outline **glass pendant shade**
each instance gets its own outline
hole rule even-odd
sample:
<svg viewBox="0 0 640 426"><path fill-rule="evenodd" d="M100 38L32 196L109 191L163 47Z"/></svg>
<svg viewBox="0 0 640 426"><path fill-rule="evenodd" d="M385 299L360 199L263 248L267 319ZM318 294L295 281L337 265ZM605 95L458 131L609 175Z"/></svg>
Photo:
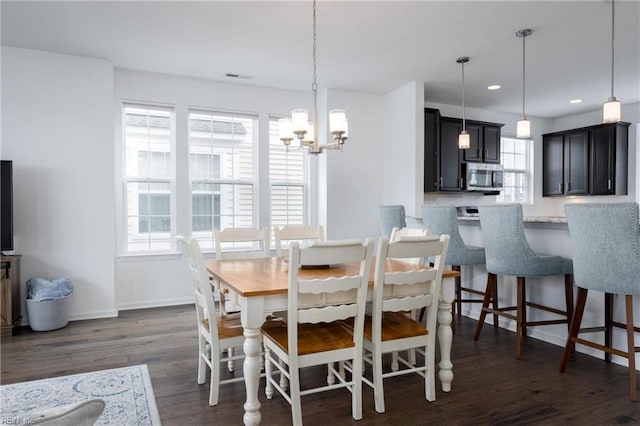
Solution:
<svg viewBox="0 0 640 426"><path fill-rule="evenodd" d="M334 109L329 112L330 133L345 132L347 128L347 120L345 111L342 109Z"/></svg>
<svg viewBox="0 0 640 426"><path fill-rule="evenodd" d="M603 111L603 122L610 123L617 122L621 120L621 109L620 102L614 97L608 99L608 101L604 104Z"/></svg>
<svg viewBox="0 0 640 426"><path fill-rule="evenodd" d="M309 117L307 109L295 109L291 111L292 125L292 129L294 133L300 133L306 131L309 125Z"/></svg>
<svg viewBox="0 0 640 426"><path fill-rule="evenodd" d="M282 118L278 120L279 122L279 127L280 139L284 141L289 141L293 140L295 136L293 130L292 122L290 118Z"/></svg>
<svg viewBox="0 0 640 426"><path fill-rule="evenodd" d="M467 131L462 131L459 135L458 144L458 148L461 149L469 149L470 147L470 136Z"/></svg>
<svg viewBox="0 0 640 426"><path fill-rule="evenodd" d="M312 144L315 142L314 137L314 125L312 124L307 123L306 132L303 137L302 142L308 144Z"/></svg>
<svg viewBox="0 0 640 426"><path fill-rule="evenodd" d="M531 132L531 125L530 121L526 117L522 117L517 123L516 130L516 137L519 138L530 138Z"/></svg>

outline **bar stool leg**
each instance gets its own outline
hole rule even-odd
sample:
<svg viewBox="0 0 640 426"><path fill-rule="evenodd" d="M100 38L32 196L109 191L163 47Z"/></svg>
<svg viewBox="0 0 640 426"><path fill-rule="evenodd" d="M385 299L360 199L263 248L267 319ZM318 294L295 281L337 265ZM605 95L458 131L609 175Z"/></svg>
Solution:
<svg viewBox="0 0 640 426"><path fill-rule="evenodd" d="M525 281L524 277L517 277L517 304L516 311L517 309L516 324L516 352L515 356L517 360L521 358L522 348L521 349L523 333L526 336L526 329L524 325L526 312L525 297L524 295L525 291Z"/></svg>
<svg viewBox="0 0 640 426"><path fill-rule="evenodd" d="M493 309L497 311L498 309L498 293L497 280L497 276L496 278L496 282L494 286L494 289L492 297L492 303ZM497 313L494 313L493 316L494 328L499 328L499 317Z"/></svg>
<svg viewBox="0 0 640 426"><path fill-rule="evenodd" d="M517 285L522 287L518 301L518 305L522 305L522 314L521 318L522 332L522 336L527 336L527 310L526 305L527 307L526 296L526 281L525 277L517 277L518 284Z"/></svg>
<svg viewBox="0 0 640 426"><path fill-rule="evenodd" d="M571 322L573 315L573 274L565 274L565 297L567 317L567 327L569 331L570 329Z"/></svg>
<svg viewBox="0 0 640 426"><path fill-rule="evenodd" d="M458 316L461 316L462 306L462 301L461 278L461 274L455 278L455 289L456 295L455 310ZM452 265L451 268L454 271L461 272L461 268L460 265Z"/></svg>
<svg viewBox="0 0 640 426"><path fill-rule="evenodd" d="M488 311L488 307L492 296L497 299L496 293L496 289L497 275L488 272L487 279L487 284L485 294L483 300L482 307L476 330L474 337L474 341L477 341L481 332Z"/></svg>
<svg viewBox="0 0 640 426"><path fill-rule="evenodd" d="M630 390L630 397L631 401L638 402L637 375L635 364L635 351L634 328L633 303L633 295L625 295L626 303L626 327L627 331L628 353L629 382Z"/></svg>
<svg viewBox="0 0 640 426"><path fill-rule="evenodd" d="M604 337L605 341L604 343L606 347L612 347L612 327L613 307L613 303L614 299L612 293L605 293L605 299L604 306L605 310L604 317L605 324L604 325ZM611 362L611 352L605 352L605 362Z"/></svg>
<svg viewBox="0 0 640 426"><path fill-rule="evenodd" d="M580 327L588 294L588 290L580 287L578 287L577 300L569 332L569 336L567 338L567 342L565 346L565 350L560 369L561 374L565 372L572 354L575 348L575 343Z"/></svg>

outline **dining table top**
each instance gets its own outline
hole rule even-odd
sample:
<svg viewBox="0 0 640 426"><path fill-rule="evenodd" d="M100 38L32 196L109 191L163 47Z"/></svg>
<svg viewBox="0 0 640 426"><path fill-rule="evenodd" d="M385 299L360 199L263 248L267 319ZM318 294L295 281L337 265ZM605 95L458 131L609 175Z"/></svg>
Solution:
<svg viewBox="0 0 640 426"><path fill-rule="evenodd" d="M247 259L210 260L205 261L206 268L220 280L224 282L238 294L244 297L252 297L287 293L289 281L288 272L288 266L284 257L269 257L271 258ZM350 262L323 268L300 268L299 277L305 279L323 278L333 276L354 275L359 274L360 262ZM387 258L385 272L401 272L419 269L428 269L430 267ZM443 278L451 278L459 276L461 272L445 269L443 273ZM372 285L376 261L373 257L371 264L371 270L369 282Z"/></svg>

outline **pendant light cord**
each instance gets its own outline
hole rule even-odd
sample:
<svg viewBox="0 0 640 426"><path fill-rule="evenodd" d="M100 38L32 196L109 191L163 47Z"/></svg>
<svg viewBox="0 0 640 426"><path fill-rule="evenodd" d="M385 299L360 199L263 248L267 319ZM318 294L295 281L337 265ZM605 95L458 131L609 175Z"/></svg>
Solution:
<svg viewBox="0 0 640 426"><path fill-rule="evenodd" d="M525 112L525 58L525 42L526 36L522 36L523 44L522 52L523 50L522 63L522 118L526 117Z"/></svg>
<svg viewBox="0 0 640 426"><path fill-rule="evenodd" d="M462 67L462 103L463 123L463 131L466 131L465 107L465 88L464 67L464 62L461 63Z"/></svg>
<svg viewBox="0 0 640 426"><path fill-rule="evenodd" d="M313 104L314 108L313 112L314 140L314 144L318 145L318 134L317 111L317 87L318 89L317 80L317 56L316 52L317 48L317 40L316 31L317 33L316 17L317 13L316 0L313 0L313 46L312 50L313 60L313 81L312 85L313 99Z"/></svg>
<svg viewBox="0 0 640 426"><path fill-rule="evenodd" d="M615 7L615 2L616 1L612 0L611 27L611 98L614 98L614 33L615 25L614 27Z"/></svg>

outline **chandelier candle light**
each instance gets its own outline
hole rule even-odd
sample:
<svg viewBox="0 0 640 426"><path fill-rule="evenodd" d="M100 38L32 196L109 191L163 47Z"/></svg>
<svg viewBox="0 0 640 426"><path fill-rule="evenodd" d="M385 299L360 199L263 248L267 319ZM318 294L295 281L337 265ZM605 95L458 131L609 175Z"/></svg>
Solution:
<svg viewBox="0 0 640 426"><path fill-rule="evenodd" d="M313 0L313 81L312 85L313 99L313 110L312 121L309 123L309 115L307 109L295 109L291 111L291 118L279 118L280 138L286 146L288 150L293 140L297 138L300 142L300 146L307 148L310 153L314 154L318 154L328 149L337 149L342 150L345 142L348 138L348 123L344 109L334 109L329 112L329 125L330 133L334 139L333 143L320 145L318 141L317 86L317 57L316 52L317 48L316 37L316 0Z"/></svg>
<svg viewBox="0 0 640 426"><path fill-rule="evenodd" d="M620 101L618 101L614 95L614 29L615 7L614 0L612 0L611 5L611 81L611 95L603 107L603 122L608 123L621 121L621 110Z"/></svg>
<svg viewBox="0 0 640 426"><path fill-rule="evenodd" d="M530 29L523 29L516 32L516 36L522 38L523 45L522 50L523 54L522 59L523 68L522 66L522 116L517 123L516 128L516 138L530 138L531 130L531 125L530 120L526 117L525 112L525 38L530 35L534 32Z"/></svg>
<svg viewBox="0 0 640 426"><path fill-rule="evenodd" d="M463 115L462 124L462 130L459 135L458 144L459 149L470 149L470 137L466 129L465 104L464 64L469 62L469 57L460 57L455 61L461 65L462 69L462 117Z"/></svg>

